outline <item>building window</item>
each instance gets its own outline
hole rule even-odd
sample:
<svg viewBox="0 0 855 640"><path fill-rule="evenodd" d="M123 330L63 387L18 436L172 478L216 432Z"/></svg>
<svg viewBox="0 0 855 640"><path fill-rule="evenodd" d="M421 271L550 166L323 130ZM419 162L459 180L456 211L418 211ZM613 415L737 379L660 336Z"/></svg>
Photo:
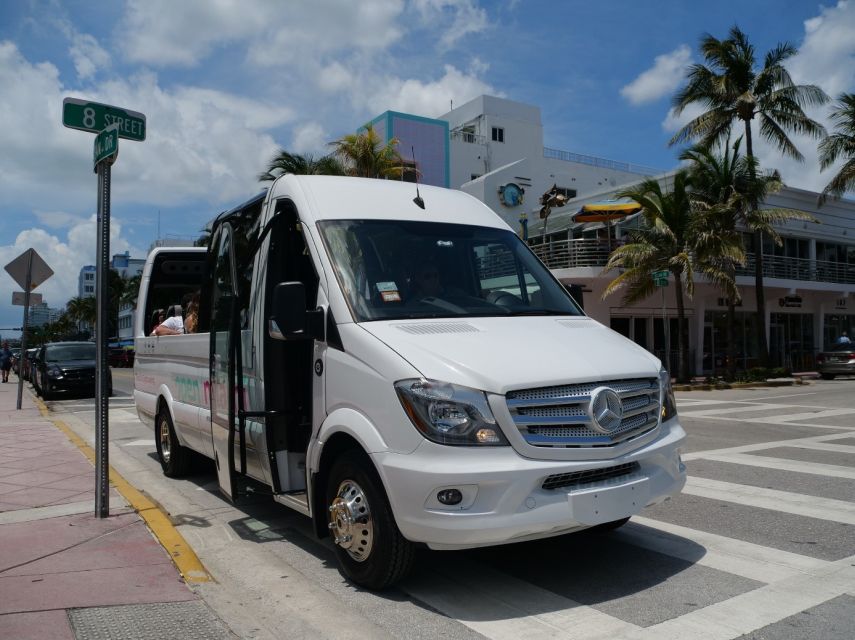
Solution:
<svg viewBox="0 0 855 640"><path fill-rule="evenodd" d="M470 175L470 180L475 180L481 177L481 174L477 174L473 173L471 174Z"/></svg>
<svg viewBox="0 0 855 640"><path fill-rule="evenodd" d="M84 292L86 293L90 293L94 292L94 287L90 285L86 285L84 288Z"/></svg>
<svg viewBox="0 0 855 640"><path fill-rule="evenodd" d="M574 199L577 195L577 191L576 189L561 187L556 187L555 190L556 193L564 196L568 199Z"/></svg>
<svg viewBox="0 0 855 640"><path fill-rule="evenodd" d="M504 129L500 127L492 127L492 140L498 142L504 142Z"/></svg>
<svg viewBox="0 0 855 640"><path fill-rule="evenodd" d="M84 274L84 279L88 281L89 281L93 280L94 276L94 274L90 272L88 272Z"/></svg>

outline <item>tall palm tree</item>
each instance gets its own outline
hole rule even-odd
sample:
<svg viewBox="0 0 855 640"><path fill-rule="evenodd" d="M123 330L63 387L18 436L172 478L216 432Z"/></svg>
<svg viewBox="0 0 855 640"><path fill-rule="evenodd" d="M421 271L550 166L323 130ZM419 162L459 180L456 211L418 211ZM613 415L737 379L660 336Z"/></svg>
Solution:
<svg viewBox="0 0 855 640"><path fill-rule="evenodd" d="M80 323L85 323L92 327L95 325L97 312L96 299L93 295L88 297L75 297L70 299L66 305L66 312L73 321L78 324L78 329Z"/></svg>
<svg viewBox="0 0 855 640"><path fill-rule="evenodd" d="M333 154L340 159L346 168L346 173L357 177L374 178L400 178L405 170L404 161L396 149L399 141L396 137L384 143L371 123L365 125L362 131L354 134L350 134L330 143L333 148Z"/></svg>
<svg viewBox="0 0 855 640"><path fill-rule="evenodd" d="M651 273L662 270L668 270L674 277L678 322L678 345L680 353L679 380L687 380L689 376L688 328L686 323L684 297L694 294L694 273L699 272L715 283L724 283L729 277L715 262L703 260L704 256L720 254L728 249L721 244L721 237L714 233L704 233L704 217L693 216L689 173L683 169L675 174L672 191L663 191L662 185L656 179L649 179L617 196L631 198L642 206L641 214L645 223L643 227L629 232L630 241L612 252L604 270L619 269L623 271L604 289L603 298L624 288L623 304L633 304L649 297L657 290Z"/></svg>
<svg viewBox="0 0 855 640"><path fill-rule="evenodd" d="M141 274L136 274L126 280L123 293L119 303L124 304L128 304L135 307L139 292L141 280Z"/></svg>
<svg viewBox="0 0 855 640"><path fill-rule="evenodd" d="M271 161L266 171L258 176L259 181L272 181L286 173L301 175L345 175L345 168L334 155L326 155L316 159L310 154L306 155L294 154L282 149Z"/></svg>
<svg viewBox="0 0 855 640"><path fill-rule="evenodd" d="M670 141L671 146L694 138L707 146L724 141L737 121L743 123L747 157L754 159L751 121L757 118L759 134L774 145L785 155L801 161L803 157L788 136L788 132L820 138L825 132L824 127L804 114L804 107L824 104L829 98L817 85L795 85L783 64L798 51L790 43L780 43L765 55L762 68L758 68L754 48L740 28L733 26L727 39L719 40L708 34L702 37L699 48L707 64L694 64L688 69L686 86L676 94L673 101L675 114L680 115L689 105L702 104L706 111L681 128ZM757 330L760 365L768 365L768 349L765 321L765 298L763 286L762 231L754 232L755 275L755 291L758 317ZM760 204L756 202L751 205L755 210Z"/></svg>
<svg viewBox="0 0 855 640"><path fill-rule="evenodd" d="M835 126L835 132L823 139L819 146L821 170L825 170L840 158L846 159L845 163L824 189L818 201L821 206L829 196L838 199L847 191L855 191L855 94L849 93L842 93L833 107L831 119Z"/></svg>
<svg viewBox="0 0 855 640"><path fill-rule="evenodd" d="M736 267L745 264L745 255L741 249L742 241L738 226L754 232L759 231L772 238L775 243L780 245L782 241L775 227L775 223L793 219L815 220L810 214L797 210L777 208L755 209L752 203L764 201L768 194L778 191L782 185L777 172L764 173L759 170L756 160L740 154L742 138L740 136L733 145L726 144L719 150L699 145L686 149L679 158L690 161L693 207L699 212L706 212L708 229L722 236L722 241L739 249L730 255L708 257L720 261L720 265L734 280ZM734 281L732 289L729 284L722 291L728 302L727 322L728 378L733 379L735 372L735 306L741 298Z"/></svg>

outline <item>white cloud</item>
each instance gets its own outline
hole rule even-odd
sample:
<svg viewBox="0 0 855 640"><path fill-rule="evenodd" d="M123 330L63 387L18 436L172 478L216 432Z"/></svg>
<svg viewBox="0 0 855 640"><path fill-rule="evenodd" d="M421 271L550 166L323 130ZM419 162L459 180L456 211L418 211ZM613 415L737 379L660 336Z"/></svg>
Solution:
<svg viewBox="0 0 855 640"><path fill-rule="evenodd" d="M79 273L82 266L96 264L97 221L94 214L85 219L78 219L67 231L64 237L40 228L32 228L21 231L10 245L0 245L0 264L6 264L32 247L55 273L36 289L42 294L44 302L54 308L63 308L69 299L77 295ZM127 250L133 255L145 255L145 250L131 245L122 235L122 221L115 218L111 222L110 254L122 253ZM4 305L0 310L0 323L4 326L20 325L22 317L21 307L9 308ZM3 269L0 273L0 289L7 291L20 290L19 286Z"/></svg>
<svg viewBox="0 0 855 640"><path fill-rule="evenodd" d="M424 81L412 78L406 79L390 76L364 76L356 83L351 98L354 103L367 108L369 112L376 114L386 110L392 110L432 117L436 117L445 113L449 110L450 101L461 104L482 94L501 95L488 84L472 73L463 72L451 65L445 65L443 75L435 81Z"/></svg>
<svg viewBox="0 0 855 640"><path fill-rule="evenodd" d="M332 139L321 124L317 122L309 122L293 127L293 137L290 150L300 154L311 154L317 156L326 155L330 151L326 144Z"/></svg>
<svg viewBox="0 0 855 640"><path fill-rule="evenodd" d="M685 74L685 69L691 61L692 56L690 48L684 44L667 54L656 56L653 67L649 68L620 90L621 95L633 105L639 105L655 101L673 92L683 81Z"/></svg>
<svg viewBox="0 0 855 640"><path fill-rule="evenodd" d="M337 0L314 0L294 8L272 2L242 2L238 0L184 0L178 4L171 0L130 0L120 30L119 41L129 60L157 66L196 66L215 49L235 43L246 44L247 59L255 65L270 67L289 62L303 63L333 51L357 50L380 51L400 38L404 30L396 23L404 7L402 0L366 0L344 3Z"/></svg>
<svg viewBox="0 0 855 640"><path fill-rule="evenodd" d="M836 97L841 91L851 91L855 85L855 1L840 1L835 7L823 7L819 16L805 21L805 38L799 48L799 52L786 65L794 81L799 84L819 84L826 92Z"/></svg>
<svg viewBox="0 0 855 640"><path fill-rule="evenodd" d="M415 0L415 5L419 11L423 22L433 27L440 23L442 35L440 39L441 46L446 49L450 48L459 40L471 33L477 33L485 30L489 26L486 10L478 7L476 2L469 0Z"/></svg>
<svg viewBox="0 0 855 640"><path fill-rule="evenodd" d="M91 78L99 69L109 66L110 62L110 55L98 43L96 39L90 35L86 34L75 34L69 51L80 79L86 79Z"/></svg>
<svg viewBox="0 0 855 640"><path fill-rule="evenodd" d="M153 205L175 205L195 198L214 203L240 198L257 187L256 176L278 146L269 132L293 120L293 111L287 106L245 98L220 91L180 85L170 89L162 88L154 74L144 73L125 79L99 82L97 89L86 90L86 98L139 111L147 115L147 138L143 143L121 140L119 158L113 172L114 199ZM25 203L28 207L45 211L90 207L96 190L91 165L92 135L61 127L62 98L77 94L62 87L55 67L49 63L34 64L25 59L12 42L0 44L0 86L15 87L15 91L0 92L0 112L5 114L0 136L0 203ZM52 188L43 188L48 179Z"/></svg>

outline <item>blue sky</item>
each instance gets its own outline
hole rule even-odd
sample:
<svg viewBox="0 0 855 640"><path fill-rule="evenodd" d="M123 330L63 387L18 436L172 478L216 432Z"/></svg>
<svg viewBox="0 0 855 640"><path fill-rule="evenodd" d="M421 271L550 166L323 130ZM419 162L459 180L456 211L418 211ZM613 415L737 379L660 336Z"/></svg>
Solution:
<svg viewBox="0 0 855 640"><path fill-rule="evenodd" d="M279 147L302 153L325 153L326 144L388 109L434 117L484 92L541 107L546 146L667 169L674 167L677 151L666 143L681 122L670 114L670 101L689 63L700 61L696 45L704 32L723 39L732 25L739 24L762 55L780 41L790 41L801 51L787 66L796 82L818 84L831 95L855 91L855 0L820 3L809 0L632 1L462 0L279 0L130 0L101 3L87 1L23 0L0 3L0 265L33 246L57 273L38 289L52 307L61 307L76 293L79 268L95 262L96 181L91 166L93 135L61 127L62 98L79 97L136 110L147 115L148 137L142 144L123 140L113 174L111 252L143 257L159 229L162 236L194 237L211 217L259 191L256 176ZM814 141L796 139L807 161L800 166L761 146L758 152L765 166L779 168L788 185L820 190L832 173L819 174ZM0 329L21 325L21 307L11 307L11 292L18 287L4 271L0 275ZM825 123L827 108L810 114Z"/></svg>

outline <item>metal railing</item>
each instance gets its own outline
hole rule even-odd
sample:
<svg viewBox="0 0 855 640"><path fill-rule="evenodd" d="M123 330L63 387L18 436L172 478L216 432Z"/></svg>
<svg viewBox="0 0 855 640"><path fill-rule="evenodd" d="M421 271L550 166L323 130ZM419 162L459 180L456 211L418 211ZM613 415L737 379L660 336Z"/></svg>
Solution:
<svg viewBox="0 0 855 640"><path fill-rule="evenodd" d="M830 282L848 284L855 284L855 264L850 264L831 261L803 259L763 254L763 277L807 281ZM737 268L736 275L753 276L755 267L755 254L748 252L746 266Z"/></svg>
<svg viewBox="0 0 855 640"><path fill-rule="evenodd" d="M646 176L657 175L664 173L663 170L638 164L616 161L594 156L579 154L552 148L544 147L544 157L554 159L585 164L597 167L638 174Z"/></svg>
<svg viewBox="0 0 855 640"><path fill-rule="evenodd" d="M621 245L621 241L613 240L610 246L605 240L595 239L572 239L568 240L560 240L532 246L534 252L550 269L557 269L583 267L604 267L609 257L610 251Z"/></svg>
<svg viewBox="0 0 855 640"><path fill-rule="evenodd" d="M486 144L486 140L485 136L475 134L470 132L459 130L450 131L450 137L453 139L457 139L467 143L484 145L482 144Z"/></svg>
<svg viewBox="0 0 855 640"><path fill-rule="evenodd" d="M536 255L551 269L561 269L581 267L605 267L611 251L622 244L623 240L613 240L610 246L604 239L565 239L530 246ZM775 278L800 281L828 282L846 284L855 284L855 264L849 264L832 261L801 259L764 254L763 269L764 278ZM754 276L754 253L748 253L745 266L737 268L736 274L742 276Z"/></svg>

